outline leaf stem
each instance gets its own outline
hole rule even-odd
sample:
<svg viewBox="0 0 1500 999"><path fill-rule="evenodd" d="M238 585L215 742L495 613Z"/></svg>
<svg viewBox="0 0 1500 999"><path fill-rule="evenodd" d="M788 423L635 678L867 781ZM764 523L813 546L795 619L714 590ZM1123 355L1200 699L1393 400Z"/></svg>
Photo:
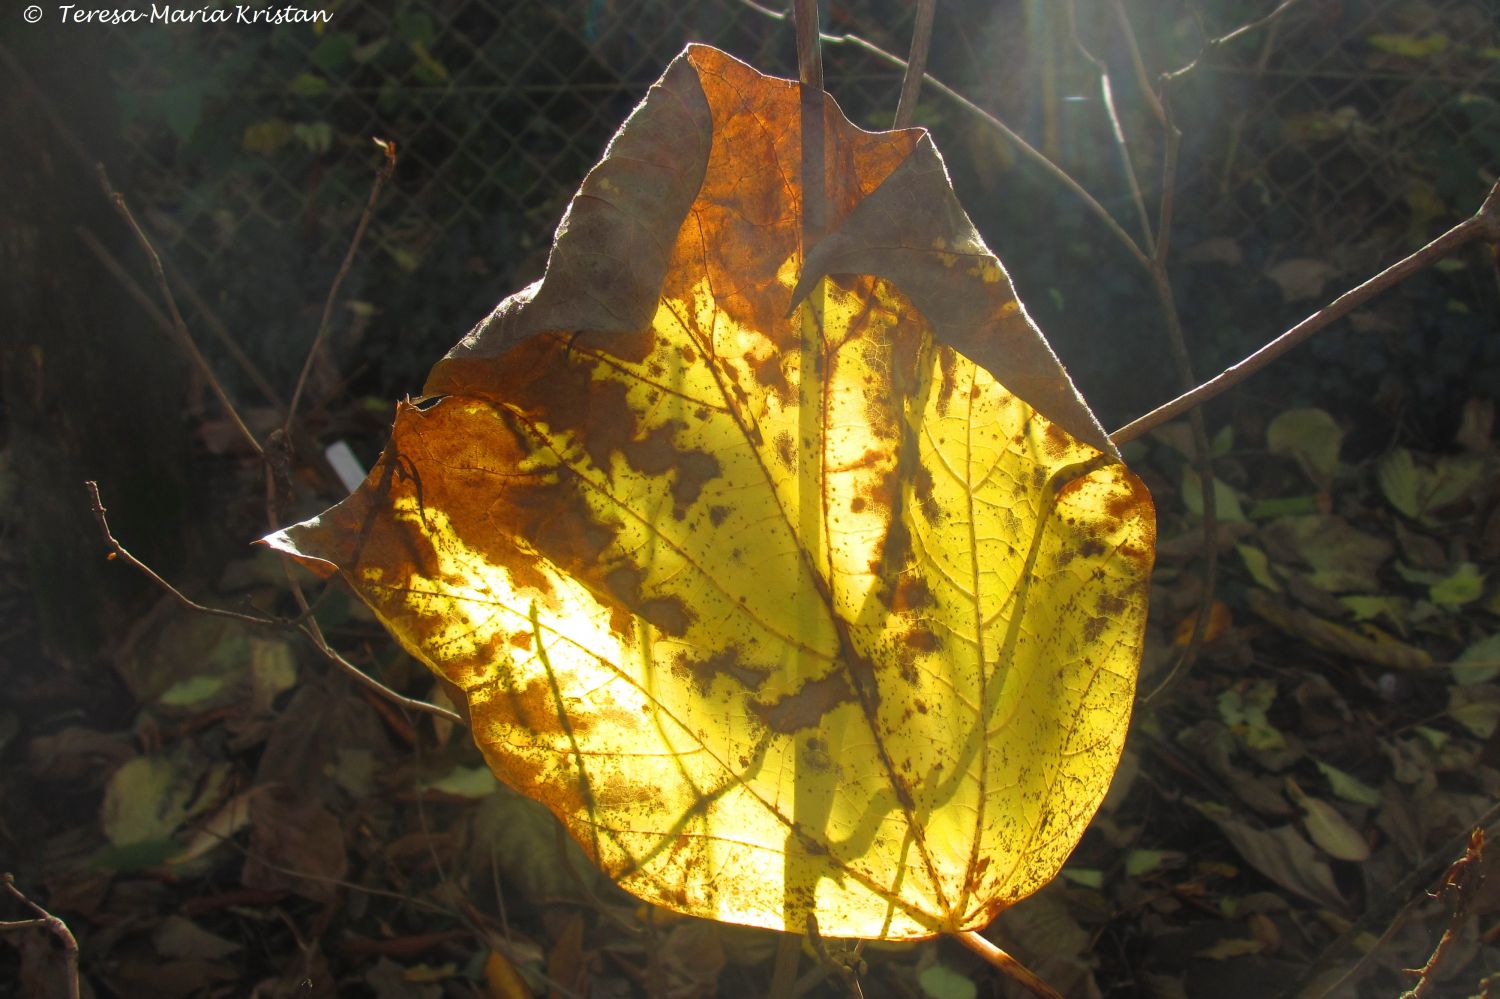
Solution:
<svg viewBox="0 0 1500 999"><path fill-rule="evenodd" d="M976 931L971 930L953 935L957 941L1041 999L1064 999L1061 995L1043 980L1002 949Z"/></svg>
<svg viewBox="0 0 1500 999"><path fill-rule="evenodd" d="M804 87L819 91L824 89L818 4L816 0L795 0L793 9L800 81Z"/></svg>
<svg viewBox="0 0 1500 999"><path fill-rule="evenodd" d="M925 72L925 68L931 40L936 0L918 0L911 47L904 74L893 125L895 129L910 127Z"/></svg>

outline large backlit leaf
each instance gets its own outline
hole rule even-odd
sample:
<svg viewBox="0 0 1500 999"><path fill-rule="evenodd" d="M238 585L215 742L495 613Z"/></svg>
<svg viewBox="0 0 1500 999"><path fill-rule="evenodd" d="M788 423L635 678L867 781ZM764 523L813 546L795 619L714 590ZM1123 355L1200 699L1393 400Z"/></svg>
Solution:
<svg viewBox="0 0 1500 999"><path fill-rule="evenodd" d="M1155 534L1150 498L1109 445L957 203L936 150L922 130L869 134L850 125L826 95L803 100L796 84L767 78L716 50L693 46L671 65L583 184L560 228L544 279L507 300L433 369L426 405L401 404L389 446L364 486L334 509L267 540L326 572L336 567L410 651L468 693L475 739L502 780L548 805L600 866L636 895L678 910L740 923L841 936L916 937L975 928L1053 878L1103 797L1119 755L1133 698ZM803 176L822 177L822 191L804 199Z"/></svg>

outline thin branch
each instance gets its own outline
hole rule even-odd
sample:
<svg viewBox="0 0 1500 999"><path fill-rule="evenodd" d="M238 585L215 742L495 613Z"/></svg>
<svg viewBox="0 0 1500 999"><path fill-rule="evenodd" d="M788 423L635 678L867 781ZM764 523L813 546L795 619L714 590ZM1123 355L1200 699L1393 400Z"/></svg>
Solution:
<svg viewBox="0 0 1500 999"><path fill-rule="evenodd" d="M1116 446L1135 439L1193 409L1256 373L1310 337L1390 288L1448 256L1475 239L1500 242L1500 182L1496 182L1477 214L1455 226L1423 247L1340 296L1220 374L1111 433L1110 438Z"/></svg>
<svg viewBox="0 0 1500 999"><path fill-rule="evenodd" d="M288 578L303 615L297 622L247 614L208 606L193 601L126 549L111 532L96 482L88 481L84 485L90 497L93 514L110 549L110 559L118 558L138 570L184 607L193 611L263 627L294 628L307 637L321 654L357 682L378 695L406 709L427 713L461 725L464 720L454 712L439 706L404 696L384 685L351 663L329 645L311 612L311 608L294 579Z"/></svg>
<svg viewBox="0 0 1500 999"><path fill-rule="evenodd" d="M328 644L315 618L310 616L297 628L307 637L321 654L355 681L379 696L403 708L432 715L458 725L467 727L464 719L455 712L431 703L401 695L374 678L350 662ZM309 607L304 597L299 603L305 609Z"/></svg>
<svg viewBox="0 0 1500 999"><path fill-rule="evenodd" d="M243 372L279 412L284 411L285 403L257 367L239 346L192 286L168 258L162 258L172 280L186 293L189 300L208 323L211 331ZM86 226L75 226L75 233L86 247L130 296L137 302L156 325L171 336L176 332L171 321L118 260Z"/></svg>
<svg viewBox="0 0 1500 999"><path fill-rule="evenodd" d="M37 919L31 922L55 935L62 946L64 954L64 990L68 999L79 999L80 993L78 966L79 960L79 948L76 939L63 920L55 916L31 900L15 886L13 874L6 872L0 875L0 883L9 894L27 908L37 914Z"/></svg>
<svg viewBox="0 0 1500 999"><path fill-rule="evenodd" d="M259 626L284 626L288 623L262 616L247 614L200 604L190 599L125 548L112 533L107 520L107 510L102 504L97 482L91 480L83 483L90 497L92 513L110 550L109 558L122 560L140 572L185 608L200 613L225 618Z"/></svg>
<svg viewBox="0 0 1500 999"><path fill-rule="evenodd" d="M1002 949L976 931L968 931L953 935L957 941L975 953L988 963L1010 977L1033 994L1044 999L1064 999L1057 991Z"/></svg>
<svg viewBox="0 0 1500 999"><path fill-rule="evenodd" d="M265 454L261 444L247 426L207 360L198 348L189 332L169 286L160 258L151 241L131 212L122 194L113 187L102 164L96 164L96 172L106 196L131 229L149 261L161 295L167 306L172 320L172 327L181 345L207 382L233 424L257 455Z"/></svg>
<svg viewBox="0 0 1500 999"><path fill-rule="evenodd" d="M286 412L286 402L261 370L245 352L217 315L173 262L171 256L163 257L163 262L172 280L181 290L228 355L262 395L267 402L279 412Z"/></svg>
<svg viewBox="0 0 1500 999"><path fill-rule="evenodd" d="M327 337L332 313L340 289L349 271L375 209L380 192L393 173L396 165L396 146L394 142L377 138L373 142L383 150L384 161L376 176L366 203L357 223L353 237L327 294L315 338L306 356L289 403L282 429L285 434L290 435L300 401L315 360Z"/></svg>
<svg viewBox="0 0 1500 999"><path fill-rule="evenodd" d="M116 280L119 284L137 303L157 327L170 336L175 336L176 332L171 319L161 310L146 291L88 228L80 225L75 227L75 233L83 244Z"/></svg>
<svg viewBox="0 0 1500 999"><path fill-rule="evenodd" d="M910 52L903 78L893 128L902 129L911 125L924 75L931 40L936 0L918 0Z"/></svg>
<svg viewBox="0 0 1500 999"><path fill-rule="evenodd" d="M1257 20L1244 24L1224 35L1207 40L1198 54L1191 62L1175 71L1163 74L1163 80L1170 83L1175 82L1195 69L1206 56L1243 35L1273 24L1283 13L1301 0L1283 0L1269 14Z"/></svg>
<svg viewBox="0 0 1500 999"><path fill-rule="evenodd" d="M1138 90L1160 127L1165 131L1171 131L1171 126L1161 100L1149 81L1132 21L1125 9L1122 0L1111 0L1111 5L1118 25L1125 40L1136 80Z"/></svg>
<svg viewBox="0 0 1500 999"><path fill-rule="evenodd" d="M1098 74L1101 96L1116 148L1120 157L1128 189L1137 212L1144 236L1146 251L1154 259L1156 255L1156 240L1125 135L1113 97L1113 90L1107 63L1095 54L1084 44L1077 30L1076 0L1070 0L1067 7L1070 32L1075 47L1083 57L1095 67Z"/></svg>

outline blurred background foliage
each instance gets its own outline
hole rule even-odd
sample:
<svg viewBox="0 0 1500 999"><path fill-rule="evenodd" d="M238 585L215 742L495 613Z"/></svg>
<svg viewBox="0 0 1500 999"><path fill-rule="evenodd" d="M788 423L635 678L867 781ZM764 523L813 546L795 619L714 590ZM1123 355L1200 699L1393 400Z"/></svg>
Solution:
<svg viewBox="0 0 1500 999"><path fill-rule="evenodd" d="M278 385L287 382L311 338L316 310L350 234L378 158L371 136L395 140L402 162L338 319L341 375L378 399L417 388L428 364L500 299L539 275L561 208L627 112L685 41L708 40L768 71L794 74L790 27L737 1L575 0L560 3L333 3L327 26L96 29L97 55L108 63L126 154L116 173L158 240ZM1476 209L1500 152L1500 20L1487 0L1316 0L1209 56L1172 98L1184 134L1172 274L1201 373L1211 373L1340 291ZM1076 201L969 114L928 90L915 120L933 130L966 206L1014 276L1025 301L1110 427L1175 393L1162 357L1162 324L1145 279ZM1062 4L1031 0L940 2L929 70L1016 128L1129 225L1133 210L1091 66L1075 43L1106 57L1150 205L1159 171L1159 135L1131 85L1128 58L1111 19L1084 11L1076 39ZM1267 382L1248 390L1362 405L1378 395L1429 433L1450 430L1457 413L1443 391L1454 377L1496 372L1500 341L1478 328L1495 284L1459 264L1413 283ZM1265 2L1217 1L1132 5L1151 74L1190 63L1203 40L1267 13ZM828 81L848 113L866 127L889 127L899 73L851 45L827 45ZM823 5L826 32L855 34L904 55L914 8L910 0L841 0Z"/></svg>

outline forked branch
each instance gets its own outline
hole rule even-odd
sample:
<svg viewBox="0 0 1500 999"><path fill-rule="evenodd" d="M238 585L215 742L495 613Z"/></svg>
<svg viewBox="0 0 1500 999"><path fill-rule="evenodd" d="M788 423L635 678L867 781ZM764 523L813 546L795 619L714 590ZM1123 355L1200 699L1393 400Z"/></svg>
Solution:
<svg viewBox="0 0 1500 999"><path fill-rule="evenodd" d="M80 992L78 968L79 948L76 939L64 921L32 901L15 886L13 874L7 872L0 875L0 884L7 893L36 915L34 919L0 923L0 930L22 930L35 929L51 933L59 942L63 951L63 992L70 999L78 999Z"/></svg>

